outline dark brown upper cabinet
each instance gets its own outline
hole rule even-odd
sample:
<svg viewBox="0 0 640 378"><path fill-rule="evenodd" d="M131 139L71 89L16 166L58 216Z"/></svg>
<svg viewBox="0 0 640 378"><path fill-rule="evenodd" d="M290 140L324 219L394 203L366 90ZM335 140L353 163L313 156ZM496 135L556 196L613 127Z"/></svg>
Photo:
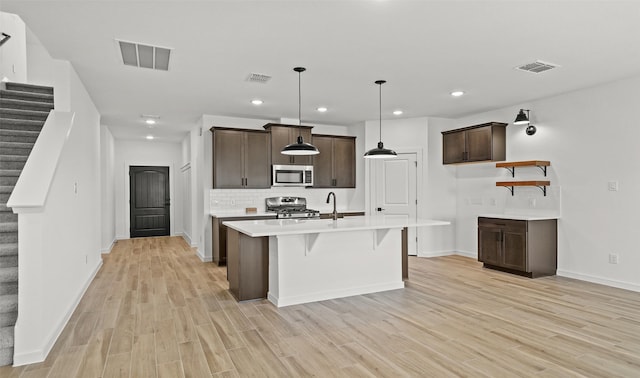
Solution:
<svg viewBox="0 0 640 378"><path fill-rule="evenodd" d="M271 152L269 135L266 131L220 128L214 126L211 130L213 135L213 188L218 189L241 188L271 188L270 156Z"/></svg>
<svg viewBox="0 0 640 378"><path fill-rule="evenodd" d="M321 153L313 156L314 176L314 188L355 188L356 184L355 171L355 137L349 137L322 135L313 135L313 143Z"/></svg>
<svg viewBox="0 0 640 378"><path fill-rule="evenodd" d="M443 164L455 164L472 162L495 161L504 161L506 158L506 123L491 122L443 132Z"/></svg>
<svg viewBox="0 0 640 378"><path fill-rule="evenodd" d="M285 155L281 153L282 149L287 145L292 143L296 143L298 135L302 135L303 139L305 143L311 143L312 136L311 131L312 127L308 126L300 126L269 123L263 126L270 134L271 156L271 164L280 165L294 164L295 165L312 165L312 156L303 156Z"/></svg>

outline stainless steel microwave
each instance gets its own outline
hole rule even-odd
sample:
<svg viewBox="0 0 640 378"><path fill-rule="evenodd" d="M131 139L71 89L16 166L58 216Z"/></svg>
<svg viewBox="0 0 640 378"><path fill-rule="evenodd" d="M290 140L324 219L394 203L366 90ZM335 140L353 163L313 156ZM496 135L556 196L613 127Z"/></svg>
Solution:
<svg viewBox="0 0 640 378"><path fill-rule="evenodd" d="M305 165L272 165L272 186L313 186L313 166Z"/></svg>

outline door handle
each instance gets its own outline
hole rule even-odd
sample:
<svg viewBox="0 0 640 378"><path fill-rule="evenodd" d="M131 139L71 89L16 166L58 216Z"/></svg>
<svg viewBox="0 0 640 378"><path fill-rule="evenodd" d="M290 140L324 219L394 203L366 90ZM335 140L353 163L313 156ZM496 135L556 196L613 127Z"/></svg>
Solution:
<svg viewBox="0 0 640 378"><path fill-rule="evenodd" d="M379 207L375 210L379 212L386 210L384 209L380 207Z"/></svg>

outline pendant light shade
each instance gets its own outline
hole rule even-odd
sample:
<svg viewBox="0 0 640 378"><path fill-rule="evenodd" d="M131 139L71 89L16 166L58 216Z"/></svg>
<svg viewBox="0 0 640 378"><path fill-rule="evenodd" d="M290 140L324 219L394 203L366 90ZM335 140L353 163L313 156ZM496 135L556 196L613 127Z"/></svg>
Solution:
<svg viewBox="0 0 640 378"><path fill-rule="evenodd" d="M298 105L299 115L298 119L299 127L299 134L296 143L289 144L284 147L281 151L282 154L287 155L315 155L319 154L319 150L316 147L309 143L305 143L302 136L301 131L301 79L300 77L302 72L303 72L307 69L303 67L295 67L293 70L298 73L298 80L299 84L298 89L299 98Z"/></svg>
<svg viewBox="0 0 640 378"><path fill-rule="evenodd" d="M377 145L377 147L372 149L368 151L364 154L364 158L373 159L377 159L392 158L397 157L397 153L395 151L385 148L381 139L381 94L381 90L382 84L387 82L384 80L379 80L374 82L379 86L379 132L380 140Z"/></svg>

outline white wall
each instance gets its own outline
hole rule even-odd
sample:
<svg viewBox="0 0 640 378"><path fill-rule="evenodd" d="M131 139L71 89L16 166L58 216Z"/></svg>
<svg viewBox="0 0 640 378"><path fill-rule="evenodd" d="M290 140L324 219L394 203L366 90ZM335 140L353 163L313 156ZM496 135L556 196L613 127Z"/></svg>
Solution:
<svg viewBox="0 0 640 378"><path fill-rule="evenodd" d="M142 141L115 139L114 153L115 157L114 163L115 223L116 239L126 239L130 238L129 223L129 166L169 166L171 211L170 217L171 235L182 235L183 225L182 204L183 200L180 168L182 164L182 148L180 143L171 143L143 140Z"/></svg>
<svg viewBox="0 0 640 378"><path fill-rule="evenodd" d="M0 48L0 80L6 79L12 82L27 83L27 59L26 36L26 26L20 17L14 14L0 12L0 21L1 31L11 36Z"/></svg>
<svg viewBox="0 0 640 378"><path fill-rule="evenodd" d="M101 177L101 251L104 253L109 253L116 239L115 226L115 193L114 189L115 175L114 163L115 157L115 140L107 125L102 125L100 129L100 141L101 163L100 169Z"/></svg>
<svg viewBox="0 0 640 378"><path fill-rule="evenodd" d="M180 180L182 187L182 193L183 197L182 204L182 208L183 236L188 243L194 248L198 245L192 241L193 230L192 223L192 195L191 191L192 187L191 177L192 173L191 160L191 133L188 133L181 143L182 160L182 164L180 168L181 173Z"/></svg>
<svg viewBox="0 0 640 378"><path fill-rule="evenodd" d="M418 156L418 178L419 190L417 194L418 204L417 214L419 218L446 220L453 223L448 226L428 227L418 228L418 256L433 256L450 254L455 252L455 194L456 180L455 175L448 171L441 163L442 152L440 142L441 131L450 128L451 120L424 117L415 118L383 120L382 125L382 140L385 147L400 152L416 152ZM379 120L365 122L366 134L366 150L376 147L380 139ZM367 189L367 212L371 207L371 198ZM367 159L367 180L369 180L369 164Z"/></svg>
<svg viewBox="0 0 640 378"><path fill-rule="evenodd" d="M50 71L62 75L52 80L65 86L62 92L70 94L66 101L75 115L74 125L61 155L44 207L19 214L19 314L16 329L14 360L15 365L42 361L63 329L84 292L102 263L100 252L100 145L99 114L78 76L69 62L53 61L40 54L29 65L55 65L58 69Z"/></svg>
<svg viewBox="0 0 640 378"><path fill-rule="evenodd" d="M490 121L512 122L519 108L531 109L532 122L539 129L533 137L525 135L523 126L508 125L507 130L507 161L539 159L552 161L549 173L551 194L546 199L538 188L517 188L513 198L505 188L495 188L495 179L506 179L510 173L491 164L470 165L457 168L458 184L458 246L460 250L477 253L476 215L483 212L529 206L529 199L535 199L536 205L530 209L560 207L562 217L558 222L558 274L640 291L640 276L637 268L640 264L640 250L635 233L639 221L640 205L636 195L640 192L640 149L636 146L640 136L640 129L636 124L636 111L640 96L640 76L600 86L456 120L455 128ZM516 171L516 179L543 178L542 174L535 168ZM619 181L619 192L607 191L608 181ZM609 253L619 253L619 265L608 264ZM494 207L489 198L498 199Z"/></svg>

